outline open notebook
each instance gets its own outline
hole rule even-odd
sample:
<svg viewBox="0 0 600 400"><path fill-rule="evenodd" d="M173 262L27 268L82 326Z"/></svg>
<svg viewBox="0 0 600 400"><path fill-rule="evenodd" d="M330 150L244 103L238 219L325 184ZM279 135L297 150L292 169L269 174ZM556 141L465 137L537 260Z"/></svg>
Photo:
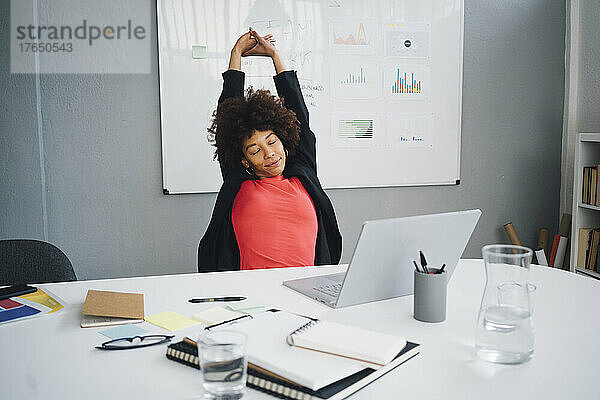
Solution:
<svg viewBox="0 0 600 400"><path fill-rule="evenodd" d="M387 348L389 338L384 342L377 343L377 339L387 335L349 327L344 325L321 322L314 322L309 329L305 325L312 320L305 317L282 311L270 312L255 315L253 319L244 319L232 324L223 326L215 329L234 329L246 333L248 337L247 350L248 362L312 390L318 390L366 369L377 370L370 374L370 380L362 382L363 386L417 354L419 346L411 343L410 351L402 352L404 339L393 337L398 340L393 351L399 350L392 357L392 361L383 366L363 361L351 356L362 355L370 348L377 356L376 361L382 361L392 349ZM344 356L335 356L322 351L314 351L287 344L291 336L296 344L301 337L317 337L327 329L332 338L348 337L343 341L348 345L347 349L359 349L357 353L344 353ZM357 347L351 346L349 334L360 334L360 338L355 335ZM368 339L361 335L366 333L372 335ZM315 335L307 335L314 328ZM319 330L315 329L320 325L325 328ZM328 339L327 346L332 346ZM300 326L306 328L299 331ZM331 351L332 347L324 347Z"/></svg>
<svg viewBox="0 0 600 400"><path fill-rule="evenodd" d="M287 343L294 346L317 351L382 365L390 363L406 345L406 340L401 337L327 321L310 321L294 331L287 338Z"/></svg>

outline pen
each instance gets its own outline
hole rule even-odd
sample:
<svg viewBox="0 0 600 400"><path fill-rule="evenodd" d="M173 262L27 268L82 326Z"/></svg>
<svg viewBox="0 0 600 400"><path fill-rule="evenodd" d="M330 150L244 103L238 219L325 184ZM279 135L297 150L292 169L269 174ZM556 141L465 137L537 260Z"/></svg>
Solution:
<svg viewBox="0 0 600 400"><path fill-rule="evenodd" d="M419 251L421 264L422 267L425 272L425 273L429 273L429 271L427 267L427 262L424 255L422 251Z"/></svg>
<svg viewBox="0 0 600 400"><path fill-rule="evenodd" d="M215 327L229 323L245 318L252 318L252 316L248 314L246 314L239 317L228 320L215 324L208 326L203 329L208 330L209 330Z"/></svg>
<svg viewBox="0 0 600 400"><path fill-rule="evenodd" d="M230 297L226 297L204 298L198 298L190 299L189 302L192 303L215 302L220 302L239 301L246 300L246 297L236 296L228 296Z"/></svg>
<svg viewBox="0 0 600 400"><path fill-rule="evenodd" d="M417 265L416 261L413 260L413 262L417 271L417 272L421 272L421 271L418 267L418 263Z"/></svg>

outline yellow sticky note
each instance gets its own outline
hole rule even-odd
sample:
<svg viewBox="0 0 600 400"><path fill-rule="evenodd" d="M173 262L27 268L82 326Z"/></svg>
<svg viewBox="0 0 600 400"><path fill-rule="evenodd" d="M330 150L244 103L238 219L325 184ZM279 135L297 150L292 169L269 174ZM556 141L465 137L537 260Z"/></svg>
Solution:
<svg viewBox="0 0 600 400"><path fill-rule="evenodd" d="M178 330L199 324L199 322L193 319L187 317L183 315L173 312L168 311L152 315L152 316L145 317L145 321L149 322L162 328L166 329L170 331L174 331Z"/></svg>

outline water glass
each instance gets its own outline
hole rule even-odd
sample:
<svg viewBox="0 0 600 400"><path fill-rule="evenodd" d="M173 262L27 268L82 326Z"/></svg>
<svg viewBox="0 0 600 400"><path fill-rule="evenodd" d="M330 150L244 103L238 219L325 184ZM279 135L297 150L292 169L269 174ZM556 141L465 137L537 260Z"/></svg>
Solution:
<svg viewBox="0 0 600 400"><path fill-rule="evenodd" d="M486 270L486 285L480 308L476 331L476 342L475 346L478 357L484 360L497 363L516 364L528 361L534 353L534 333L532 316L533 312L533 299L536 287L528 282L528 274L533 253L531 249L522 246L502 245L491 245L483 247L482 252Z"/></svg>
<svg viewBox="0 0 600 400"><path fill-rule="evenodd" d="M531 316L533 316L536 287L535 285L529 283L525 285L513 282L505 283L498 286L498 304L502 306L512 306L524 309L528 309Z"/></svg>
<svg viewBox="0 0 600 400"><path fill-rule="evenodd" d="M214 331L204 331L199 337L197 342L200 367L203 379L204 398L208 400L236 400L243 397L245 389L247 372L246 349L247 338L244 333L232 330L218 330Z"/></svg>

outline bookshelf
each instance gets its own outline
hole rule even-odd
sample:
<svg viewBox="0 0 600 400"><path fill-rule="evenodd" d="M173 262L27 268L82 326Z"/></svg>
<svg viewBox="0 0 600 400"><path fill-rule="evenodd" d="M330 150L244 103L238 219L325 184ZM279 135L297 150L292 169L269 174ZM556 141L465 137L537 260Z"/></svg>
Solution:
<svg viewBox="0 0 600 400"><path fill-rule="evenodd" d="M594 166L600 163L600 133L579 133L577 138L575 152L574 171L573 204L571 238L572 238L570 260L570 271L599 279L600 279L600 273L590 270L579 268L577 266L577 257L579 242L579 228L600 228L600 207L590 205L582 203L583 179L583 168L587 166Z"/></svg>

